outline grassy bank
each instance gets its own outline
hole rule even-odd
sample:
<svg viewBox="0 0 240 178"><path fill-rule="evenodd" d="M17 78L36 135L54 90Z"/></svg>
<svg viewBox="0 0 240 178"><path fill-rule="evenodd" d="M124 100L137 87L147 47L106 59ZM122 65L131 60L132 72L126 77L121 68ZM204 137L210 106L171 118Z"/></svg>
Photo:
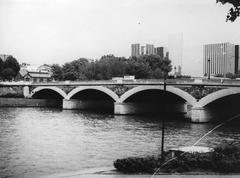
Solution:
<svg viewBox="0 0 240 178"><path fill-rule="evenodd" d="M204 153L184 153L180 151L175 151L176 158L164 165L164 163L172 158L172 152L169 151L165 152L165 158L163 161L160 156L149 156L140 158L138 157L131 157L124 159L119 159L114 162L114 166L118 171L126 173L151 173L155 172L159 168L160 168L159 172L173 173L192 172L205 172L228 173L240 173L240 145L225 144L215 148L212 152Z"/></svg>

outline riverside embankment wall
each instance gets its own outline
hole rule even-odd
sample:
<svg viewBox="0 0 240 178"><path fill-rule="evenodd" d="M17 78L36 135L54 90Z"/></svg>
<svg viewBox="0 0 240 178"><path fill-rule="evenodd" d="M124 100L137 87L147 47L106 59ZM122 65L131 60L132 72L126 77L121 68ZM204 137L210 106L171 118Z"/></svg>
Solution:
<svg viewBox="0 0 240 178"><path fill-rule="evenodd" d="M0 107L62 107L62 100L50 99L35 99L17 98L0 98Z"/></svg>

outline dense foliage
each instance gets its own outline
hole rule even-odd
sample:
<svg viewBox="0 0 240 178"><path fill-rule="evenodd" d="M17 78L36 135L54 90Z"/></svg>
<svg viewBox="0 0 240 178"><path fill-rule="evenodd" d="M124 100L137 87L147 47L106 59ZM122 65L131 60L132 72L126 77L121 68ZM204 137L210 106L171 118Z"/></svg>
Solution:
<svg viewBox="0 0 240 178"><path fill-rule="evenodd" d="M124 159L119 159L114 162L114 166L117 170L122 172L141 173L147 172L152 173L160 167L160 172L187 172L191 171L192 172L197 171L208 172L231 173L240 173L240 145L225 144L215 148L214 151L207 153L183 153L179 151L175 153L177 158L170 161L166 165L162 166L166 161L172 158L170 152L165 152L165 162L158 156L150 156L142 158L132 157Z"/></svg>
<svg viewBox="0 0 240 178"><path fill-rule="evenodd" d="M216 0L217 3L219 3L219 2L223 4L224 4L228 3L232 5L233 7L230 8L228 13L227 16L226 21L231 20L229 21L234 22L236 20L240 13L240 0Z"/></svg>
<svg viewBox="0 0 240 178"><path fill-rule="evenodd" d="M162 58L157 55L146 55L138 57L134 57L127 59L123 57L116 57L112 55L101 56L100 60L89 62L89 60L82 58L66 63L62 67L56 64L52 65L53 78L56 80L73 80L71 81L80 80L107 80L113 77L122 77L125 75L135 75L136 78L163 78L167 73L171 71L171 61L167 58Z"/></svg>
<svg viewBox="0 0 240 178"><path fill-rule="evenodd" d="M12 56L8 56L6 60L4 62L0 57L0 78L4 80L10 80L14 79L17 75L20 69L20 66L17 60Z"/></svg>

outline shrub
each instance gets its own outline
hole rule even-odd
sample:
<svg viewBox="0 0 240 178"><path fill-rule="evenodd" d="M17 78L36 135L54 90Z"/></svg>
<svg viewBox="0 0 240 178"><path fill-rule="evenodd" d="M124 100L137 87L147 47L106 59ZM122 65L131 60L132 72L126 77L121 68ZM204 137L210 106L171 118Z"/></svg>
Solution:
<svg viewBox="0 0 240 178"><path fill-rule="evenodd" d="M114 167L118 170L124 172L132 173L139 172L154 172L154 168L158 167L160 162L160 158L159 157L149 156L150 157L142 158L132 157L124 159L117 159L114 163Z"/></svg>
<svg viewBox="0 0 240 178"><path fill-rule="evenodd" d="M134 173L138 172L143 173L143 172L152 173L160 167L160 171L165 172L184 172L200 170L205 171L212 171L225 173L232 172L236 173L240 173L240 145L228 144L224 144L215 148L213 152L205 153L188 153L180 154L183 152L176 152L175 154L177 158L168 162L165 166L163 160L158 156L149 156L144 158L140 158L134 157L123 159L119 159L114 162L114 167L118 170L124 172L128 172ZM171 152L165 152L165 160L168 161L171 157Z"/></svg>

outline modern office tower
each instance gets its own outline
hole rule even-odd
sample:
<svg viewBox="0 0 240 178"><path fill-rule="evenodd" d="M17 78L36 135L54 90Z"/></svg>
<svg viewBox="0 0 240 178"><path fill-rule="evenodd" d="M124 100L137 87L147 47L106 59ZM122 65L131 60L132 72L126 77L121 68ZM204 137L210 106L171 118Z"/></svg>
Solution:
<svg viewBox="0 0 240 178"><path fill-rule="evenodd" d="M131 47L131 56L134 57L139 57L140 55L140 44L132 44Z"/></svg>
<svg viewBox="0 0 240 178"><path fill-rule="evenodd" d="M163 58L165 57L169 57L169 53L167 48L165 47L158 47L154 48L155 55L156 54Z"/></svg>
<svg viewBox="0 0 240 178"><path fill-rule="evenodd" d="M155 54L156 54L163 58L164 56L164 47L156 47L155 50Z"/></svg>
<svg viewBox="0 0 240 178"><path fill-rule="evenodd" d="M227 43L210 44L204 45L203 50L203 74L205 75L209 75L207 74L213 75L220 74L224 76L228 73L230 73L234 74L238 72L239 68L239 46L227 42Z"/></svg>
<svg viewBox="0 0 240 178"><path fill-rule="evenodd" d="M150 44L146 44L146 55L149 55L154 54L154 45Z"/></svg>
<svg viewBox="0 0 240 178"><path fill-rule="evenodd" d="M134 57L132 56L139 57L141 55L151 55L156 54L162 57L169 57L169 52L167 48L165 47L158 47L154 48L154 45L150 44L146 44L146 46L142 46L139 44L132 44L131 47L131 56Z"/></svg>
<svg viewBox="0 0 240 178"><path fill-rule="evenodd" d="M141 50L140 54L143 55L147 54L146 53L145 48L145 46L141 46Z"/></svg>
<svg viewBox="0 0 240 178"><path fill-rule="evenodd" d="M239 45L235 45L235 73L239 73L238 72L240 68L239 64L240 56L239 49Z"/></svg>
<svg viewBox="0 0 240 178"><path fill-rule="evenodd" d="M182 53L183 45L183 34L181 33L177 33L173 34L170 34L168 37L168 43L169 59L171 60L173 68L174 68L178 69L180 65L181 69L182 67L182 57L183 51Z"/></svg>

